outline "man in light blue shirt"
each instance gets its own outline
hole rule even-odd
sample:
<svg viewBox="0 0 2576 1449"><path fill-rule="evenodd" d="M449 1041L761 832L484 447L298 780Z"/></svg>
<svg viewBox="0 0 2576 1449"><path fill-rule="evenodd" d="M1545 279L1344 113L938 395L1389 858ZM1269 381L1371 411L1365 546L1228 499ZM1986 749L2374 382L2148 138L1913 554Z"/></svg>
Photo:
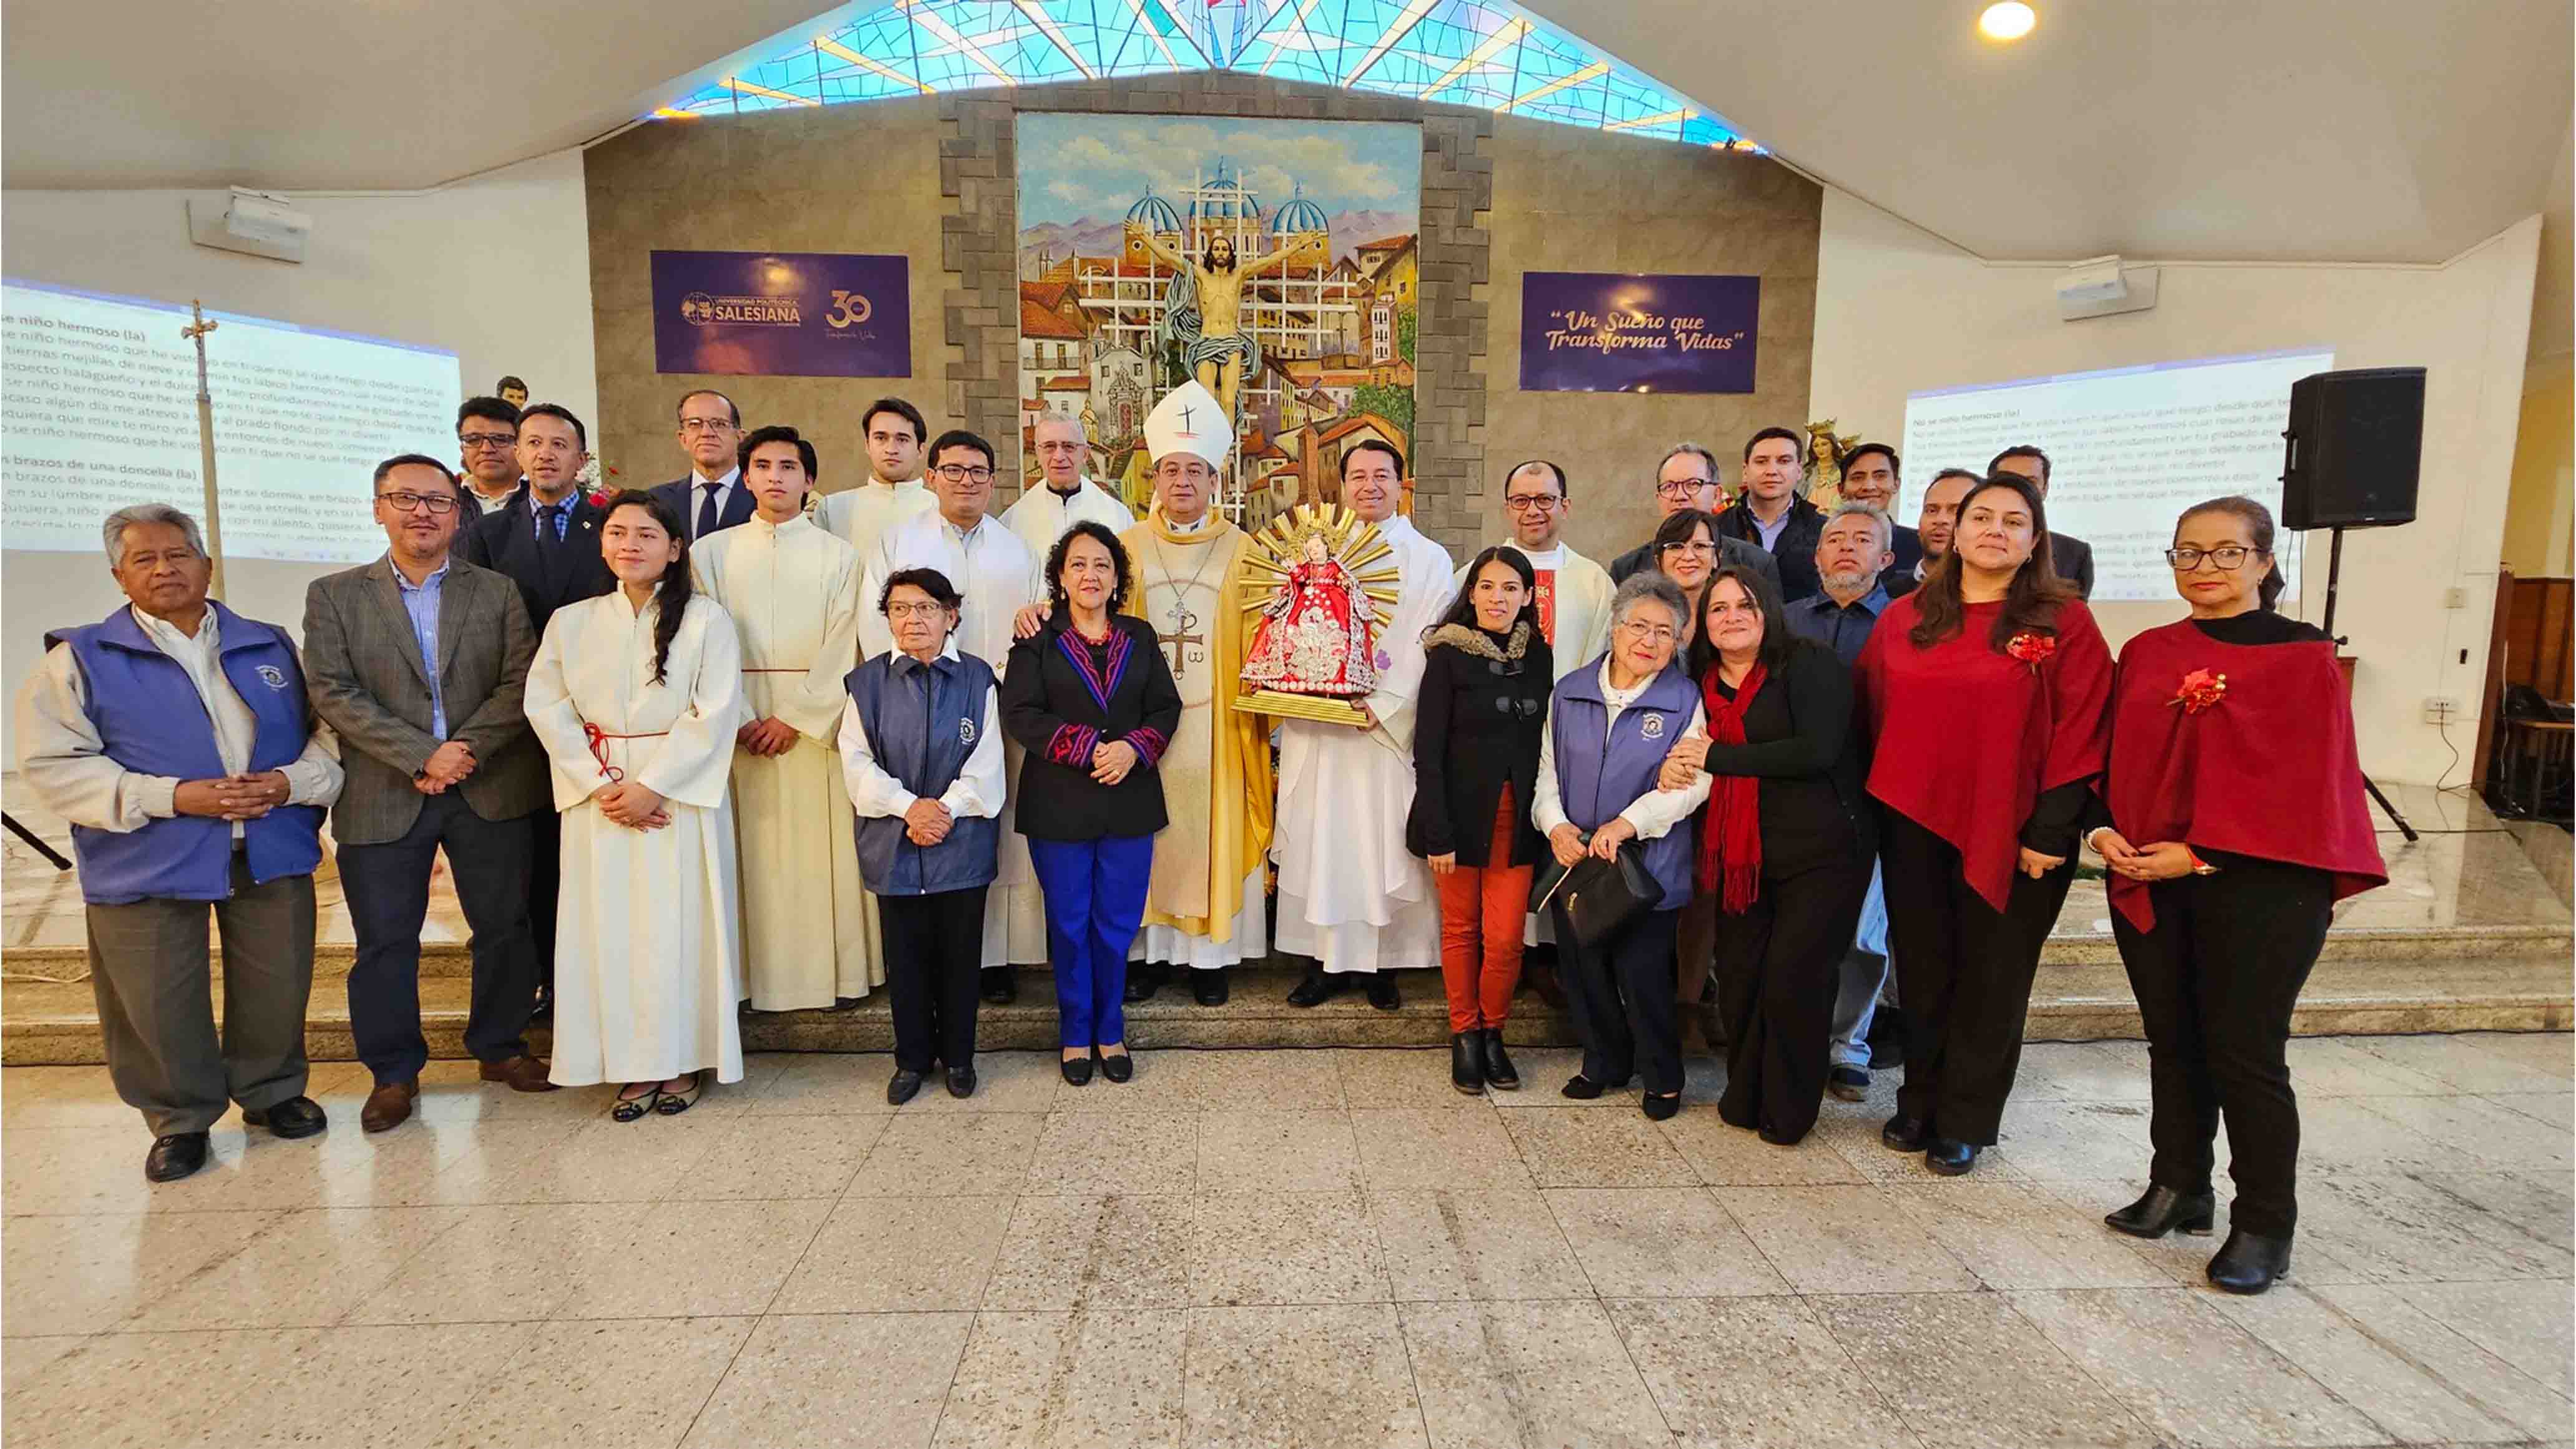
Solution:
<svg viewBox="0 0 2576 1449"><path fill-rule="evenodd" d="M393 573L417 643L432 693L433 736L445 741L448 729L439 677L438 627L443 585L451 565L443 554L437 569L415 582L407 571L398 565Z"/></svg>

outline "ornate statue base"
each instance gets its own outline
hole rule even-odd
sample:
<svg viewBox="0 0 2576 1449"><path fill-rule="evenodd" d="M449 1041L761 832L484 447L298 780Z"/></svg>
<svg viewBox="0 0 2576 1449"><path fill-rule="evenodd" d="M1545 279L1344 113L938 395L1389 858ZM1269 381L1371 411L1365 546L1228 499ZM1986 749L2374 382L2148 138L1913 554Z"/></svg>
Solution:
<svg viewBox="0 0 2576 1449"><path fill-rule="evenodd" d="M1369 723L1365 712L1356 703L1327 696L1284 693L1276 690L1262 689L1245 693L1237 701L1238 708L1260 714L1309 720L1357 728Z"/></svg>

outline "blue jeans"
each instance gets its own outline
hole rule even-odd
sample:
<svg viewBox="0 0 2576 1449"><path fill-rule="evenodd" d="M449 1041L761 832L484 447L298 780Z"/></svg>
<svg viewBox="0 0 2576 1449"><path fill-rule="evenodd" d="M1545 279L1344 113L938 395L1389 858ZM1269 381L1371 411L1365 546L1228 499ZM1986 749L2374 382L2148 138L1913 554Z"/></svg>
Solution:
<svg viewBox="0 0 2576 1449"><path fill-rule="evenodd" d="M1060 1014L1060 1044L1071 1049L1124 1042L1123 995L1130 947L1141 926L1149 883L1153 840L1148 835L1075 841L1028 839L1033 867L1043 890L1053 972Z"/></svg>

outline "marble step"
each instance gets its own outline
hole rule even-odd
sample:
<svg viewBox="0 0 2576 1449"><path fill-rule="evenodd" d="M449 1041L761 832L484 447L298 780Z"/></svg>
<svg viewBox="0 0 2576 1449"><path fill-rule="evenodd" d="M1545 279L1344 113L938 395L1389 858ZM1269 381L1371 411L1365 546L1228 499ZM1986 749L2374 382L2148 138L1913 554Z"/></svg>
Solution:
<svg viewBox="0 0 2576 1449"><path fill-rule="evenodd" d="M2510 941L2487 949L2370 956L2329 953L2311 977L2293 1022L2300 1035L2568 1029L2576 1024L2576 994L2563 944L2544 954ZM1311 1010L1289 1007L1284 999L1298 972L1266 966L1237 969L1227 1005L1202 1008L1183 986L1128 1009L1130 1041L1145 1047L1432 1046L1447 1041L1445 1006L1433 972L1405 973L1401 1009L1380 1013L1355 991ZM100 1061L96 1013L86 984L10 981L0 991L0 1065L71 1065ZM2137 1039L2143 1035L2133 999L2117 962L2067 961L2041 971L2024 1033L2031 1040ZM891 1021L881 992L850 1011L756 1014L745 1017L745 1048L754 1051L881 1051L891 1047ZM1043 972L1022 972L1017 1003L981 1009L978 1038L987 1049L1043 1049L1056 1045L1056 1014L1050 982ZM431 975L421 982L424 1028L434 1057L460 1058L469 984L461 975ZM315 1060L353 1059L345 995L337 979L317 982L308 1024L309 1050ZM1517 1045L1559 1045L1573 1042L1570 1020L1524 991L1506 1036Z"/></svg>

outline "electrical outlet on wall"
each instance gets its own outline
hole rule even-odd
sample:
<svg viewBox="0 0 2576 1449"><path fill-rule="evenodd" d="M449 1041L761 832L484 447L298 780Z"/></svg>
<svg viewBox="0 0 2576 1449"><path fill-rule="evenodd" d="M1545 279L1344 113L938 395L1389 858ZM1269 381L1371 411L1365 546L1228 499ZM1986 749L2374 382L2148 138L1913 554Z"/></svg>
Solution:
<svg viewBox="0 0 2576 1449"><path fill-rule="evenodd" d="M2425 697L2422 703L2422 711L2425 722L2444 725L2454 722L2457 718L2461 707L2459 700L2453 697L2436 695Z"/></svg>
<svg viewBox="0 0 2576 1449"><path fill-rule="evenodd" d="M2453 586L2445 590L2443 605L2445 609L2456 610L2465 608L2467 603L2466 591L2463 587Z"/></svg>

